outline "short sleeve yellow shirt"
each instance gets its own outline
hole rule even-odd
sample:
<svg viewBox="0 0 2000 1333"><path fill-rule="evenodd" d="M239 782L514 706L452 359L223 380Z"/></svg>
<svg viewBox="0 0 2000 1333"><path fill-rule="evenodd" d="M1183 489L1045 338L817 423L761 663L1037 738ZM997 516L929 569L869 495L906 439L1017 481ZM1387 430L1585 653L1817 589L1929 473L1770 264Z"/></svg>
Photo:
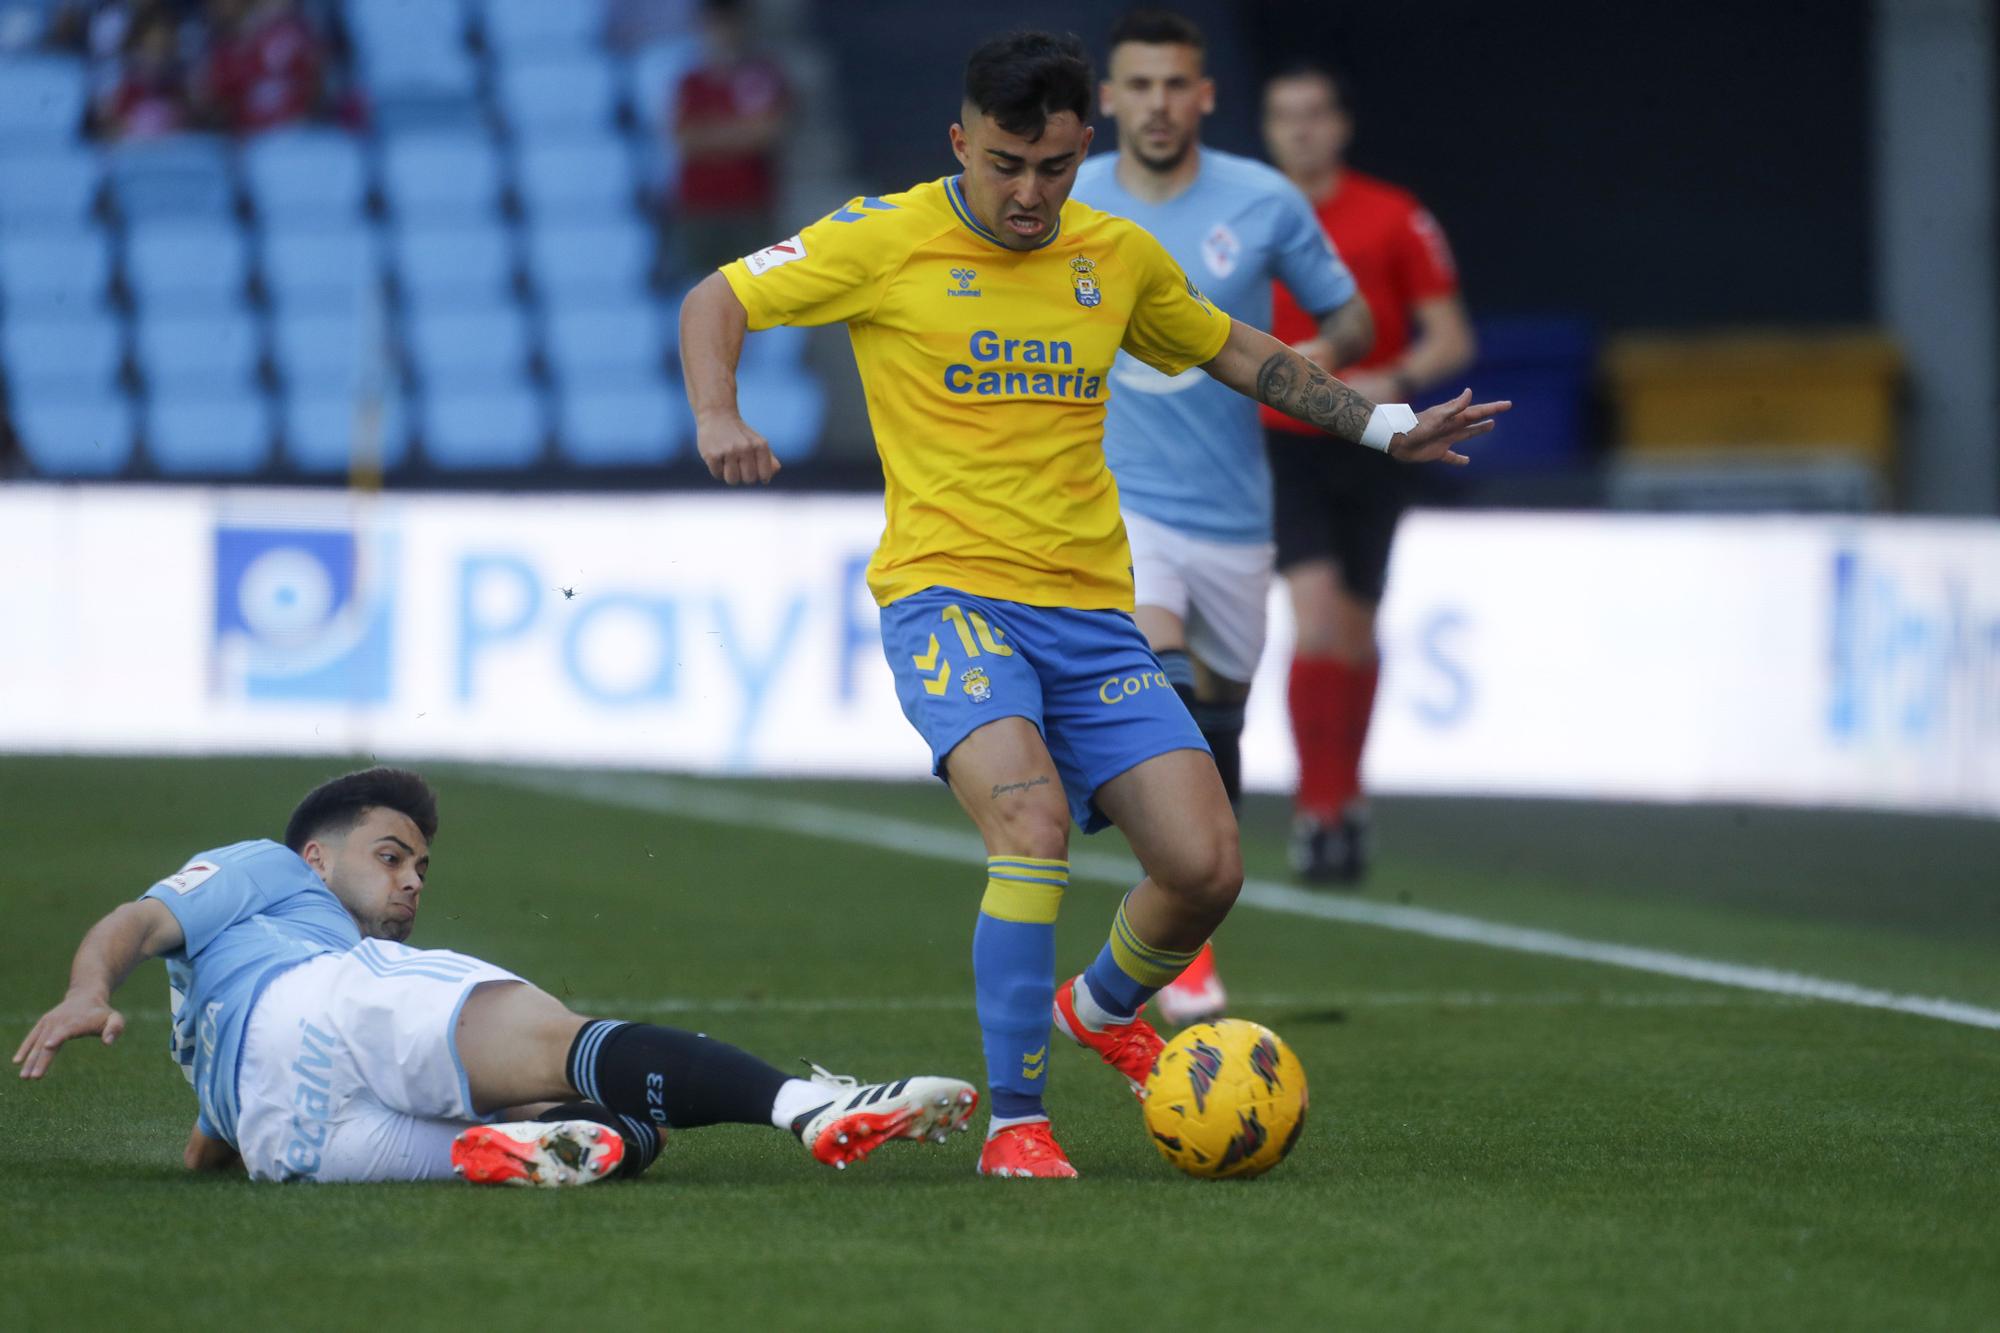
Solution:
<svg viewBox="0 0 2000 1333"><path fill-rule="evenodd" d="M970 213L953 177L884 197L858 198L792 238L722 267L723 274L748 313L750 326L847 324L886 480L886 529L869 568L869 588L882 605L934 585L1038 606L1131 609L1130 559L1115 486L1103 454L1102 435L1112 361L1120 347L1170 376L1214 358L1227 339L1231 320L1204 298L1155 238L1130 221L1069 201L1050 240L1028 252L1007 249Z"/></svg>

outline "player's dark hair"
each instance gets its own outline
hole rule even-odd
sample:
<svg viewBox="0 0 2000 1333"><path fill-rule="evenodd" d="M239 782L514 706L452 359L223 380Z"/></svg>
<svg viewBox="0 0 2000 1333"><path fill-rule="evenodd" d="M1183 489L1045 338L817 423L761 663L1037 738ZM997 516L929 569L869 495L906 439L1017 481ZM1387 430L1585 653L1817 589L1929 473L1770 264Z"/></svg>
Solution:
<svg viewBox="0 0 2000 1333"><path fill-rule="evenodd" d="M1184 45L1201 52L1206 52L1206 40L1200 28L1184 15L1164 8L1138 8L1126 12L1113 27L1109 36L1107 50L1128 42L1150 45Z"/></svg>
<svg viewBox="0 0 2000 1333"><path fill-rule="evenodd" d="M413 772L389 767L376 767L335 778L316 787L305 796L291 814L285 832L285 845L295 852L302 852L307 842L327 833L345 834L372 808L387 808L408 816L427 841L433 839L439 822L435 795L423 778Z"/></svg>
<svg viewBox="0 0 2000 1333"><path fill-rule="evenodd" d="M974 110L993 119L1004 130L1032 142L1042 137L1048 117L1067 111L1088 122L1095 74L1083 43L1073 34L1056 35L1037 31L1017 31L984 41L969 57L965 72L964 99Z"/></svg>
<svg viewBox="0 0 2000 1333"><path fill-rule="evenodd" d="M1266 91L1276 82L1301 79L1315 79L1325 84L1331 93L1338 109L1351 110L1353 106L1351 81L1346 74L1333 65L1320 61L1302 58L1285 63L1272 72L1264 84Z"/></svg>

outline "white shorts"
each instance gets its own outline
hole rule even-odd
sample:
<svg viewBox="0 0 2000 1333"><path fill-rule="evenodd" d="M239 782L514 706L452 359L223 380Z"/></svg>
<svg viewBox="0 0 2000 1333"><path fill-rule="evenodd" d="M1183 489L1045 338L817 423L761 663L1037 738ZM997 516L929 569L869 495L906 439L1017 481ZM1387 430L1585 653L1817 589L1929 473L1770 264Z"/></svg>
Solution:
<svg viewBox="0 0 2000 1333"><path fill-rule="evenodd" d="M1133 564L1136 604L1170 611L1186 624L1189 652L1219 676L1246 683L1252 680L1265 643L1269 591L1275 570L1275 544L1229 544L1197 538L1127 510L1124 515Z"/></svg>
<svg viewBox="0 0 2000 1333"><path fill-rule="evenodd" d="M513 973L465 955L370 939L347 953L323 955L277 976L258 998L245 1032L239 1072L238 1146L252 1179L338 1182L430 1179L450 1176L449 1147L459 1130L478 1119L454 1039L458 1015L467 997L482 983L520 981Z"/></svg>

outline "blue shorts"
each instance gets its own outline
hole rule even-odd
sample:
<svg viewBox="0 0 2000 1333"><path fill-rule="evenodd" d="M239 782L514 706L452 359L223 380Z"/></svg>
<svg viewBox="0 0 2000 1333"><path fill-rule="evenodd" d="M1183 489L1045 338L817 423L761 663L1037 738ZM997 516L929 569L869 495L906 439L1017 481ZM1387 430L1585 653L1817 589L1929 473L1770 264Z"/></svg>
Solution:
<svg viewBox="0 0 2000 1333"><path fill-rule="evenodd" d="M1149 758L1174 750L1209 748L1130 614L1119 611L1037 607L933 587L897 600L881 610L880 623L884 649L905 714L931 748L934 773L944 778L947 755L976 728L1013 715L1034 722L1053 758L1075 822L1087 833L1109 824L1091 801L1098 787Z"/></svg>

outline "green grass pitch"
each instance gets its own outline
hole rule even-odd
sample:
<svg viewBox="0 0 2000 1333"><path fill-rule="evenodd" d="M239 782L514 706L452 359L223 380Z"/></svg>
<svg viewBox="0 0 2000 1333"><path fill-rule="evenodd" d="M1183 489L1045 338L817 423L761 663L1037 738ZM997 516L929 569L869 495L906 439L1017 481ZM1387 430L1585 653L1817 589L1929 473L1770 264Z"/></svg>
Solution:
<svg viewBox="0 0 2000 1333"><path fill-rule="evenodd" d="M193 1100L165 1054L164 978L151 964L119 996L133 1023L119 1047L71 1046L43 1085L0 1081L0 1329L589 1328L1924 1329L2000 1328L2000 1032L1244 908L1218 940L1239 1013L1276 1027L1312 1077L1313 1117L1293 1158L1256 1182L1183 1180L1157 1158L1116 1078L1062 1043L1052 1056L1052 1105L1079 1182L980 1181L973 1135L939 1149L899 1144L836 1176L773 1131L731 1127L677 1135L644 1182L549 1194L455 1186L283 1187L187 1177L177 1166ZM490 772L434 767L445 813L416 944L465 950L517 970L586 1010L698 1027L787 1065L802 1056L869 1078L929 1071L979 1078L968 947L981 865L531 791ZM1992 823L1847 815L1393 800L1381 808L1382 865L1367 897L2000 1008L2000 830ZM0 1003L9 1049L61 991L75 940L95 917L207 846L279 831L292 801L335 762L0 759ZM681 782L678 787L767 796L961 829L941 787ZM1078 969L1101 944L1118 889L1085 882L1066 900L1060 962ZM1281 808L1257 800L1245 820L1250 873L1282 875Z"/></svg>

